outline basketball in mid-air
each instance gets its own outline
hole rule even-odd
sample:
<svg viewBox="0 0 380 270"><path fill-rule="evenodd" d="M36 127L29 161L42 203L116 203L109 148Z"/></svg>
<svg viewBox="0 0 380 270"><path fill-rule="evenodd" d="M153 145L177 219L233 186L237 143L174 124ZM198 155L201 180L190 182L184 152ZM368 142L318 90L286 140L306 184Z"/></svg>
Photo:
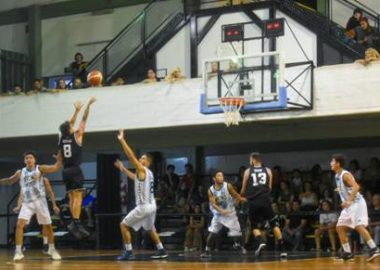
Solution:
<svg viewBox="0 0 380 270"><path fill-rule="evenodd" d="M88 85L92 87L96 87L101 86L103 80L103 76L101 72L97 70L94 70L89 73L88 73L87 77L87 81Z"/></svg>

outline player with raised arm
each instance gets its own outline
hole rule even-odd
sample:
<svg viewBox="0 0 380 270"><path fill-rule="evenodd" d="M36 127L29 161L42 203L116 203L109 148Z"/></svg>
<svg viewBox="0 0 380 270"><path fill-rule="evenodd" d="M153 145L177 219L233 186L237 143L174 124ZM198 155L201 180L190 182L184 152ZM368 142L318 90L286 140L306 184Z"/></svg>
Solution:
<svg viewBox="0 0 380 270"><path fill-rule="evenodd" d="M52 203L54 213L57 215L60 213L60 210L56 203L56 199L55 194L47 177L43 177L43 184L42 188L44 193L47 194L50 199ZM48 254L49 249L48 240L48 232L46 232L45 227L42 228L43 244L43 253ZM23 200L23 193L21 189L20 190L19 197L17 202L17 206L13 209L13 212L17 214L20 212L22 206Z"/></svg>
<svg viewBox="0 0 380 270"><path fill-rule="evenodd" d="M49 248L48 253L53 260L60 260L61 258L54 245L54 236L50 214L47 203L44 186L43 174L53 173L58 171L62 167L60 154L57 155L57 162L53 165L36 165L36 154L32 151L24 153L24 160L26 167L16 172L15 174L8 178L1 179L0 184L7 185L11 185L19 181L22 194L22 205L18 217L16 228L16 245L15 254L13 260L18 261L22 260L24 257L22 249L24 229L25 225L29 223L31 217L36 214L38 222L46 233L48 238Z"/></svg>
<svg viewBox="0 0 380 270"><path fill-rule="evenodd" d="M210 208L213 214L211 224L208 229L209 233L206 245L205 252L201 254L201 258L210 258L211 254L210 250L215 240L217 234L222 228L224 226L229 229L228 236L233 237L235 243L234 245L241 248L242 254L246 254L246 251L244 247L244 242L240 225L235 208L235 202L240 203L241 201L245 201L245 198L241 197L235 190L231 184L224 181L224 173L218 169L213 176L214 185L209 188L208 193Z"/></svg>
<svg viewBox="0 0 380 270"><path fill-rule="evenodd" d="M279 227L279 223L273 211L270 194L272 187L272 174L271 170L262 164L260 153L255 152L250 155L250 167L245 171L243 179L242 188L240 194L241 195L246 197L248 201L249 207L248 213L252 228L252 233L258 243L258 247L255 252L255 256L259 257L266 244L263 242L260 229L258 224L268 221L273 230L275 237L278 241L280 252L280 257L285 259L288 256L284 249L283 239L281 231Z"/></svg>
<svg viewBox="0 0 380 270"><path fill-rule="evenodd" d="M346 260L352 260L354 256L351 249L347 235L348 231L354 229L359 233L370 249L370 254L366 261L370 262L380 255L380 252L368 231L366 228L368 225L368 219L367 204L363 197L359 192L360 188L352 174L343 168L345 164L345 157L341 154L333 154L330 164L331 168L335 173L335 179L337 187L336 189L340 196L342 203L341 205L343 209L340 215L336 226L339 238L342 246L343 252L339 259Z"/></svg>
<svg viewBox="0 0 380 270"><path fill-rule="evenodd" d="M142 227L149 232L151 237L157 248L157 253L151 257L154 259L159 259L168 257L167 253L164 249L158 234L154 226L156 214L156 202L154 196L154 178L153 174L149 169L152 162L152 156L148 154L144 154L138 159L124 138L124 131L121 129L117 137L123 149L129 160L136 170L135 174L124 167L123 163L119 160L115 162L115 166L122 172L126 174L130 179L134 180L134 187L136 203L136 207L130 212L128 214L120 224L120 227L124 242L125 247L125 251L122 255L118 257L118 260L130 260L135 259L132 250L130 227L137 231Z"/></svg>
<svg viewBox="0 0 380 270"><path fill-rule="evenodd" d="M74 104L75 110L70 120L63 123L60 126L59 150L62 155L64 168L63 171L63 179L66 185L66 190L69 200L69 206L72 217L72 222L68 225L68 229L76 238L80 239L83 237L89 237L89 233L80 222L81 209L84 191L83 185L84 183L84 177L80 166L82 162L82 151L83 139L91 105L97 100L93 96L87 104L81 121L77 130L74 128L77 117L83 105L80 101Z"/></svg>

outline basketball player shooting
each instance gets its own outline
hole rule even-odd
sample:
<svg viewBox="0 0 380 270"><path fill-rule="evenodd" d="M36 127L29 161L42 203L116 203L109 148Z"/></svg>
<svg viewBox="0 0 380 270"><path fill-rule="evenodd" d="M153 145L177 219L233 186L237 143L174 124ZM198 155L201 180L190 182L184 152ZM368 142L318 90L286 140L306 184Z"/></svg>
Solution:
<svg viewBox="0 0 380 270"><path fill-rule="evenodd" d="M167 253L164 249L154 225L156 213L156 202L154 196L154 178L153 174L149 168L152 163L152 156L149 154L144 154L138 159L124 138L124 131L121 129L117 137L123 149L129 160L136 169L136 174L124 167L123 163L119 160L115 161L115 166L122 172L126 174L130 179L134 181L136 206L124 219L120 224L120 227L125 246L125 251L122 255L118 257L118 260L131 260L135 258L132 251L130 227L137 231L142 227L151 234L150 235L157 248L157 253L150 258L156 259L160 259L168 257Z"/></svg>
<svg viewBox="0 0 380 270"><path fill-rule="evenodd" d="M19 181L22 194L22 205L18 217L16 228L16 247L13 261L21 261L24 257L22 250L24 231L25 224L28 224L32 216L36 214L38 223L43 226L43 229L47 236L49 245L48 253L53 260L60 260L61 258L54 245L54 237L51 218L46 198L44 185L43 174L53 173L58 171L62 165L61 155L57 154L57 162L53 165L36 165L36 154L33 152L26 152L24 155L24 162L26 166L22 169L17 171L13 176L6 178L0 180L0 184L7 185L11 185Z"/></svg>
<svg viewBox="0 0 380 270"><path fill-rule="evenodd" d="M62 155L64 168L63 171L63 179L65 183L67 192L69 199L69 206L72 217L72 221L68 226L68 230L78 239L89 237L89 233L80 222L81 209L84 192L83 183L84 185L84 177L80 166L82 162L82 151L83 139L91 105L97 100L93 96L88 102L81 121L77 130L74 128L77 117L83 105L82 103L78 101L74 104L75 110L70 120L63 123L60 126L59 150Z"/></svg>

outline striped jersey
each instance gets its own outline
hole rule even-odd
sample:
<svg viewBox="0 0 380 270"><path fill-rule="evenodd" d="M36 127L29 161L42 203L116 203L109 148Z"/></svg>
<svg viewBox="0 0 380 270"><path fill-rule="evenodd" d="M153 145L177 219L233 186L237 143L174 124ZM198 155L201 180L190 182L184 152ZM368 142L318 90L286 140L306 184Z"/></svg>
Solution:
<svg viewBox="0 0 380 270"><path fill-rule="evenodd" d="M145 180L141 180L138 178L138 174L136 172L136 177L134 185L135 189L135 195L136 205L153 204L155 204L154 191L154 177L152 172L147 168L145 168L146 176L145 175Z"/></svg>
<svg viewBox="0 0 380 270"><path fill-rule="evenodd" d="M32 202L41 198L45 198L46 194L45 189L43 177L39 169L39 168L38 164L36 167L29 171L27 167L26 167L22 169L19 183L20 185L21 190L23 194L23 202L27 203Z"/></svg>
<svg viewBox="0 0 380 270"><path fill-rule="evenodd" d="M345 174L350 173L346 170L343 170L340 174L336 174L335 177L336 184L338 193L339 193L342 202L343 202L347 201L352 191L352 187L349 187L344 184L343 177ZM356 202L363 198L361 194L358 192L355 197L354 202Z"/></svg>
<svg viewBox="0 0 380 270"><path fill-rule="evenodd" d="M210 187L210 190L215 199L217 206L223 209L230 211L231 213L235 213L235 200L231 195L228 190L228 183L224 182L220 189L216 189L214 185ZM210 209L214 215L220 215L220 214L210 203Z"/></svg>

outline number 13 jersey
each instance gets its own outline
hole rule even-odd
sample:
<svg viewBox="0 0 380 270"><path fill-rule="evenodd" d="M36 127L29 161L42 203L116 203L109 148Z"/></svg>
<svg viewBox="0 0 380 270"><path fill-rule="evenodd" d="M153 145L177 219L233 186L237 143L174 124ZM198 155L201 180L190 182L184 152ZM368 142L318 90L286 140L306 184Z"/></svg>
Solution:
<svg viewBox="0 0 380 270"><path fill-rule="evenodd" d="M250 200L255 200L253 199L268 197L270 196L269 177L266 167L252 167L252 165L249 169L249 177L247 187L246 198Z"/></svg>
<svg viewBox="0 0 380 270"><path fill-rule="evenodd" d="M67 167L78 166L81 164L82 160L82 146L77 142L76 137L76 133L73 133L66 137L59 136L59 143L58 145L62 155L64 167L66 168Z"/></svg>

